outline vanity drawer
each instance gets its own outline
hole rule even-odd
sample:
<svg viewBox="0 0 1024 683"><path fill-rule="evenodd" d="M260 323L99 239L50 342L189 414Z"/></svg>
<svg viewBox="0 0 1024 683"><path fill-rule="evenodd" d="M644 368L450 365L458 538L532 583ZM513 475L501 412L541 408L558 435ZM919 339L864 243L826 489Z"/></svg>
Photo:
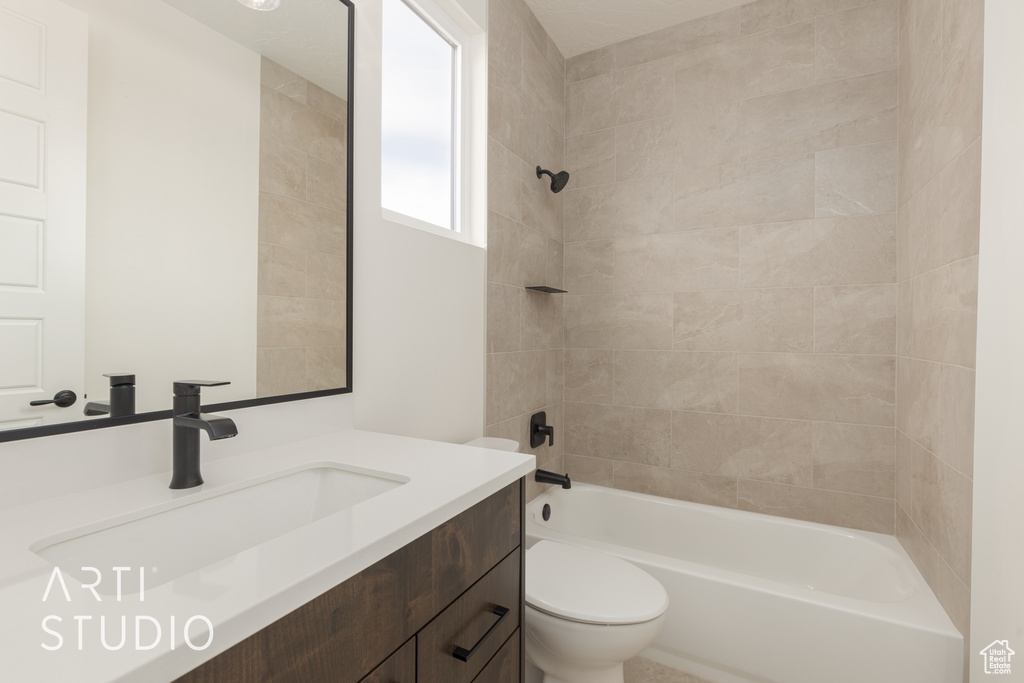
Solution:
<svg viewBox="0 0 1024 683"><path fill-rule="evenodd" d="M360 681L360 683L416 683L416 640L414 636L396 652Z"/></svg>
<svg viewBox="0 0 1024 683"><path fill-rule="evenodd" d="M516 549L485 576L442 612L418 635L418 649L417 653L419 680L425 683L471 683L518 627L520 619L520 549ZM460 651L462 659L454 655Z"/></svg>
<svg viewBox="0 0 1024 683"><path fill-rule="evenodd" d="M472 683L519 683L521 659L520 654L520 631L516 630L498 652Z"/></svg>

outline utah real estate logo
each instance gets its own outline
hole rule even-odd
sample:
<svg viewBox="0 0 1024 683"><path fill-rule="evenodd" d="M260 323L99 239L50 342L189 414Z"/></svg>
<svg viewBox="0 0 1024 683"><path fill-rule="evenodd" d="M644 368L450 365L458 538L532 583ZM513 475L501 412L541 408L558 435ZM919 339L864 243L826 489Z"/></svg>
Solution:
<svg viewBox="0 0 1024 683"><path fill-rule="evenodd" d="M1009 647L1008 640L996 640L985 648L980 651L985 661L984 668L984 674L1011 674L1011 660L1015 652Z"/></svg>

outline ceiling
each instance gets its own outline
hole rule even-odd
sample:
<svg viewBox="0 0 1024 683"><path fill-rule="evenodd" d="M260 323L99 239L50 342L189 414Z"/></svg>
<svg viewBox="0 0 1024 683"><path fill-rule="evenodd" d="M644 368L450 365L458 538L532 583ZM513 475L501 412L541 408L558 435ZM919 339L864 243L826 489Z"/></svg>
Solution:
<svg viewBox="0 0 1024 683"><path fill-rule="evenodd" d="M751 2L753 0L525 0L564 56L568 58L608 45Z"/></svg>
<svg viewBox="0 0 1024 683"><path fill-rule="evenodd" d="M168 4L189 15L238 43L270 59L313 82L339 97L347 100L347 8L341 3L325 3L321 0L284 0L278 9L266 13L250 9L233 0L163 0Z"/></svg>

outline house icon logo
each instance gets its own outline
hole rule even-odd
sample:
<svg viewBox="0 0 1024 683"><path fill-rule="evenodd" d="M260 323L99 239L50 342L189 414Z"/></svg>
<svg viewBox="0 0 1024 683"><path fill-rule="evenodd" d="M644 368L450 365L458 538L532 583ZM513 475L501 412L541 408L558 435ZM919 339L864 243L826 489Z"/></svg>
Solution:
<svg viewBox="0 0 1024 683"><path fill-rule="evenodd" d="M985 659L984 674L1011 674L1011 660L1015 652L1010 648L1007 640L996 640L979 652Z"/></svg>

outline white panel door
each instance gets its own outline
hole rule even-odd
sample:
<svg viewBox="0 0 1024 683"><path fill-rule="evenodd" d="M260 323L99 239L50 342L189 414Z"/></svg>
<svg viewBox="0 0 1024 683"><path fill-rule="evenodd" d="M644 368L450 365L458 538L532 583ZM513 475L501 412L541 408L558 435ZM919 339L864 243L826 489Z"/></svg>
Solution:
<svg viewBox="0 0 1024 683"><path fill-rule="evenodd" d="M80 419L84 401L66 409L54 406L30 407L29 401L52 398L58 390L72 390L81 398L84 385L84 317L88 24L86 15L56 0L0 0L0 430Z"/></svg>

